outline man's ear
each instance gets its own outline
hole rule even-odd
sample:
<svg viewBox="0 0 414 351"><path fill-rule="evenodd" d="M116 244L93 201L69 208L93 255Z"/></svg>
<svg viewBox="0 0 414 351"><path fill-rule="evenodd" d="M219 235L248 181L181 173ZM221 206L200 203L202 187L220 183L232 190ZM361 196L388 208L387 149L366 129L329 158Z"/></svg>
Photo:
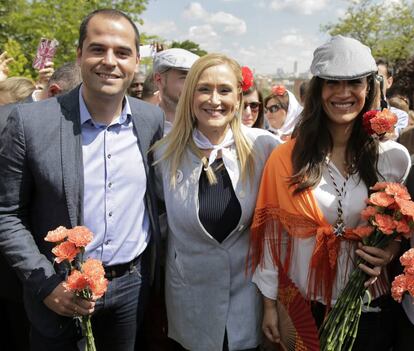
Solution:
<svg viewBox="0 0 414 351"><path fill-rule="evenodd" d="M61 93L62 91L61 87L58 84L54 83L50 85L47 92L48 97L53 97Z"/></svg>
<svg viewBox="0 0 414 351"><path fill-rule="evenodd" d="M157 72L153 74L154 83L156 84L159 89L161 88L162 78L160 73L158 72Z"/></svg>
<svg viewBox="0 0 414 351"><path fill-rule="evenodd" d="M387 78L387 82L388 86L387 89L388 89L392 86L393 82L393 77L391 76Z"/></svg>
<svg viewBox="0 0 414 351"><path fill-rule="evenodd" d="M80 61L82 54L82 50L79 48L77 48L77 56L76 61L79 66L80 66Z"/></svg>

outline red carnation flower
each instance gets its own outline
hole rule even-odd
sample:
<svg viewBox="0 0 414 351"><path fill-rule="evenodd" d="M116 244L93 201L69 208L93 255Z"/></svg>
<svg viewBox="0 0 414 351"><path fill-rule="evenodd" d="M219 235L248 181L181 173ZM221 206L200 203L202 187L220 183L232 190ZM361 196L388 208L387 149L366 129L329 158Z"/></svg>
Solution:
<svg viewBox="0 0 414 351"><path fill-rule="evenodd" d="M243 79L242 86L242 91L245 92L250 89L253 85L254 80L252 71L251 71L249 67L245 66L243 66L242 69L242 75Z"/></svg>
<svg viewBox="0 0 414 351"><path fill-rule="evenodd" d="M271 90L273 95L280 96L281 96L285 95L287 91L285 87L286 86L280 85L275 85L277 86L273 86Z"/></svg>

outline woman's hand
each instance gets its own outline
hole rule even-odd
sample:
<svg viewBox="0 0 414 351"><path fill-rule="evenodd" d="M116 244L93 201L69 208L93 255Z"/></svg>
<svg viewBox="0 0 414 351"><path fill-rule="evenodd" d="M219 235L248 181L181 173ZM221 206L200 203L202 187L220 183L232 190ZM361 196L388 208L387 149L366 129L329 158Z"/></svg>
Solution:
<svg viewBox="0 0 414 351"><path fill-rule="evenodd" d="M400 244L399 242L392 240L386 248L382 249L370 246L365 246L360 243L358 244L358 248L355 253L369 264L369 265L363 263L359 264L359 268L371 277L365 282L365 287L369 287L371 285L375 283L381 273L383 267L390 263L397 254L399 252Z"/></svg>
<svg viewBox="0 0 414 351"><path fill-rule="evenodd" d="M278 326L278 315L276 307L276 301L263 296L264 302L264 314L263 318L262 329L265 335L271 342L276 343L280 343L280 336Z"/></svg>
<svg viewBox="0 0 414 351"><path fill-rule="evenodd" d="M9 69L8 64L13 61L13 58L11 58L7 57L7 53L5 50L0 56L0 81L3 81L7 79L8 77Z"/></svg>

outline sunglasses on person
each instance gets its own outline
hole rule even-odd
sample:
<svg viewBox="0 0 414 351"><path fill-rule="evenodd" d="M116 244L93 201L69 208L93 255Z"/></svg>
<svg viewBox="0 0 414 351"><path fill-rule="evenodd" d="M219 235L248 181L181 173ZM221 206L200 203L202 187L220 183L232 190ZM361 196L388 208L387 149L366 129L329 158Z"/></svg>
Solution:
<svg viewBox="0 0 414 351"><path fill-rule="evenodd" d="M266 113L267 112L274 113L283 108L282 107L282 106L278 104L276 104L265 108Z"/></svg>
<svg viewBox="0 0 414 351"><path fill-rule="evenodd" d="M244 109L247 109L247 107L250 107L251 111L255 111L254 112L258 111L260 106L260 102L249 102L251 103L244 102Z"/></svg>

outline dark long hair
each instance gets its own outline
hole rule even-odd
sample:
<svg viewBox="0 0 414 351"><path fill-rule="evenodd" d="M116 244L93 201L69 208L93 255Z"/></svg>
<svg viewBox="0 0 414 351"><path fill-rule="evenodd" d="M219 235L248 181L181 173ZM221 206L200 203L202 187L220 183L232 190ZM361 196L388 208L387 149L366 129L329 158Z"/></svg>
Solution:
<svg viewBox="0 0 414 351"><path fill-rule="evenodd" d="M332 136L327 126L327 116L322 106L322 88L324 80L318 77L313 77L310 82L301 118L292 135L296 140L292 155L293 174L290 180L290 184L297 186L294 193L299 193L318 184L321 178L324 163L327 156L331 151L333 147L333 141ZM376 93L377 87L375 83L374 75L367 76L368 90L365 104L356 119L353 125L351 135L348 141L346 152L346 157L347 163L351 165L349 171L352 174L358 173L363 182L369 187L375 184L378 180L379 173L377 165L378 161L378 141L366 133L362 126L362 115L372 108Z"/></svg>

